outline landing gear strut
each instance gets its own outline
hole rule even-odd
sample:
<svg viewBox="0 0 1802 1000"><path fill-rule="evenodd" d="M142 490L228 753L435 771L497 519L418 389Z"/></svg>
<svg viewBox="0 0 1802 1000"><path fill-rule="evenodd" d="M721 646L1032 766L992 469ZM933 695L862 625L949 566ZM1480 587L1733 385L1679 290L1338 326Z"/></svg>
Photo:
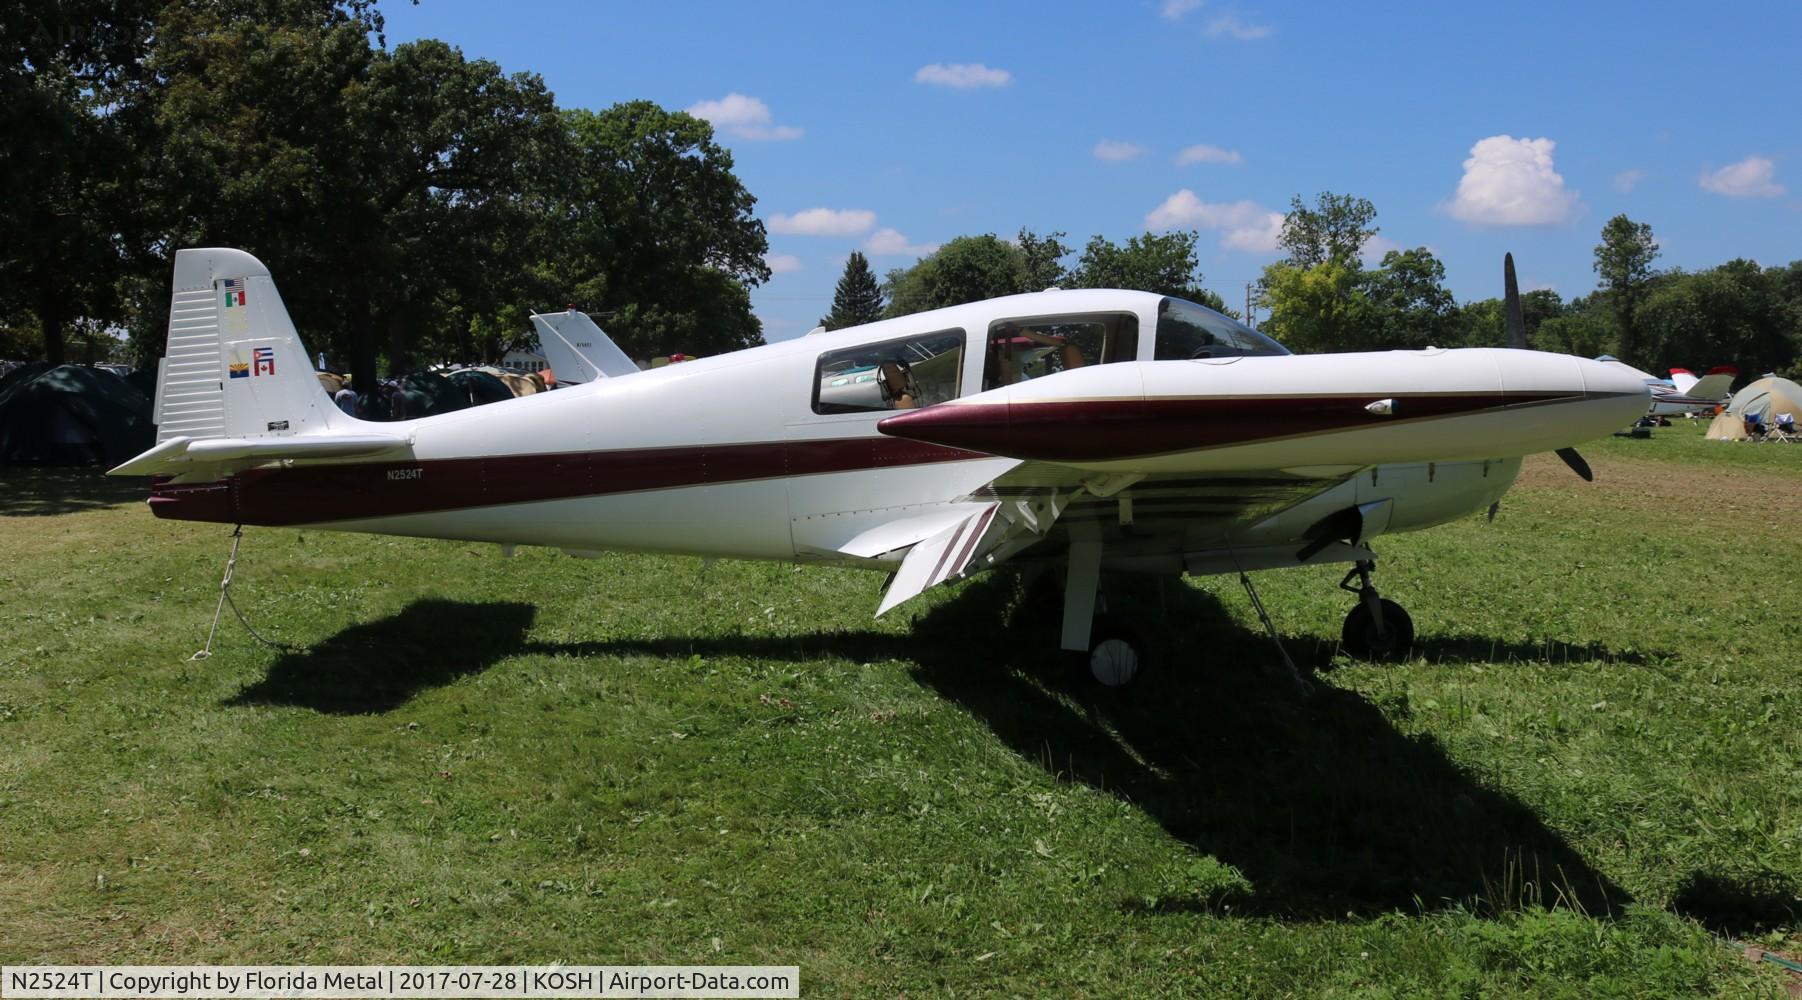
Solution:
<svg viewBox="0 0 1802 1000"><path fill-rule="evenodd" d="M1089 677L1099 685L1111 688L1125 687L1138 677L1146 660L1144 641L1129 627L1108 614L1096 614L1101 562L1100 539L1078 537L1073 543L1066 571L1063 624L1060 644L1063 650L1079 656Z"/></svg>
<svg viewBox="0 0 1802 1000"><path fill-rule="evenodd" d="M1340 588L1357 595L1358 602L1347 615L1342 630L1342 645L1346 652L1359 659L1370 661L1385 661L1399 658L1411 649L1414 638L1414 627L1409 615L1398 603L1380 597L1370 577L1375 565L1368 561L1359 561L1340 583Z"/></svg>

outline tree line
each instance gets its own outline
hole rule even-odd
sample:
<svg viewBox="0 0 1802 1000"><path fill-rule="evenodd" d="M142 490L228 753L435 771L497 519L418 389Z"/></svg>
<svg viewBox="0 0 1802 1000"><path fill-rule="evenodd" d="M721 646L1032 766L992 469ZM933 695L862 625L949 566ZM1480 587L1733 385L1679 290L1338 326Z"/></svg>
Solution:
<svg viewBox="0 0 1802 1000"><path fill-rule="evenodd" d="M749 290L768 279L766 228L708 122L640 100L598 109L560 107L537 74L509 71L433 38L389 46L375 0L48 0L0 21L0 172L10 188L0 203L0 356L87 357L115 354L111 331L126 330L129 360L148 365L163 348L173 251L187 246L240 246L269 264L307 341L364 383L431 359L495 359L528 335L527 310L569 304L589 310L630 354L718 353L762 342ZM1568 302L1549 289L1525 294L1525 322L1533 346L1585 355L1612 353L1649 370L1730 363L1749 373L1795 367L1802 334L1802 261L1774 268L1739 259L1699 272L1657 269L1658 245L1648 225L1620 216L1605 224L1595 251L1596 289ZM1265 329L1298 351L1499 345L1505 341L1499 299L1459 304L1444 286L1444 267L1426 247L1393 250L1368 267L1362 251L1379 230L1369 201L1325 192L1310 205L1294 198L1280 234L1284 258L1265 269L1256 294ZM836 327L999 295L1058 287L1127 287L1182 297L1229 311L1203 281L1195 232L1145 233L1118 243L1097 235L1077 250L1062 232L964 235L879 280L861 253L852 255L823 326Z"/></svg>
<svg viewBox="0 0 1802 1000"><path fill-rule="evenodd" d="M1595 290L1567 301L1550 288L1522 295L1523 319L1531 347L1589 357L1611 354L1651 372L1729 364L1748 374L1797 369L1802 352L1802 260L1769 268L1741 258L1696 273L1655 268L1659 248L1650 226L1621 215L1606 222L1594 251ZM1325 191L1312 204L1293 198L1277 242L1285 257L1263 268L1254 303L1266 313L1259 327L1300 353L1507 345L1500 297L1459 304L1444 284L1444 266L1427 247L1388 250L1374 267L1364 264L1364 249L1380 230L1371 201ZM839 283L831 313L820 322L829 329L992 297L1054 287L1139 289L1189 299L1236 316L1217 294L1204 288L1195 232L1146 233L1117 244L1097 235L1076 256L1061 231L1043 237L1023 229L1011 241L989 234L956 238L909 267L894 269L879 284L862 254L853 254Z"/></svg>
<svg viewBox="0 0 1802 1000"><path fill-rule="evenodd" d="M84 337L90 346L121 327L138 364L162 351L173 252L184 246L242 247L270 265L294 320L313 347L369 385L380 366L399 372L432 358L496 358L528 331L528 309L570 303L591 311L630 354L717 353L763 342L748 290L769 278L766 229L708 122L640 100L597 110L561 107L536 73L511 72L431 38L389 47L373 0L55 0L31 15L1 18L0 167L11 189L0 206L0 224L11 237L0 261L0 355L30 354L61 362Z"/></svg>

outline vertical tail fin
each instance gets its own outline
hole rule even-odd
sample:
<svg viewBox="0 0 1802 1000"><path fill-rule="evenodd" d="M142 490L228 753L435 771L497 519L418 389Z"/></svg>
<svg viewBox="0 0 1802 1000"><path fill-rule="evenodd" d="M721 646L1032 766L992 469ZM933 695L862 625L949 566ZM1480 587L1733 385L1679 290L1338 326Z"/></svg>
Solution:
<svg viewBox="0 0 1802 1000"><path fill-rule="evenodd" d="M272 460L341 458L373 455L406 447L411 441L341 413L324 392L265 265L249 254L234 249L185 249L177 251L166 354L159 366L154 415L159 428L156 446L110 471L115 475L175 475L199 482Z"/></svg>
<svg viewBox="0 0 1802 1000"><path fill-rule="evenodd" d="M159 443L178 437L196 439L289 435L326 430L349 419L332 405L311 369L307 355L266 267L252 255L234 249L183 249L177 251L166 355L160 367L155 406Z"/></svg>
<svg viewBox="0 0 1802 1000"><path fill-rule="evenodd" d="M640 369L585 313L572 309L561 313L533 314L531 318L539 337L541 350L558 382L576 384L635 373Z"/></svg>

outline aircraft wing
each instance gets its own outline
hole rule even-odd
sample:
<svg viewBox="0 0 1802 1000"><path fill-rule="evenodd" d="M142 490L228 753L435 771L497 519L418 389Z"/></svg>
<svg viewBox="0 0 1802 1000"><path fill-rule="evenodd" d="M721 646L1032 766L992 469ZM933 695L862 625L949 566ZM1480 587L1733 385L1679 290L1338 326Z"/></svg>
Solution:
<svg viewBox="0 0 1802 1000"><path fill-rule="evenodd" d="M867 557L912 545L890 582L877 611L878 616L930 588L993 567L1031 548L1064 549L1075 536L1099 539L1137 533L1139 537L1226 538L1344 483L1354 472L1328 469L1315 473L1274 470L1201 476L1148 476L1127 472L1098 473L1051 462L1022 462L945 509L883 526L859 536L840 551Z"/></svg>

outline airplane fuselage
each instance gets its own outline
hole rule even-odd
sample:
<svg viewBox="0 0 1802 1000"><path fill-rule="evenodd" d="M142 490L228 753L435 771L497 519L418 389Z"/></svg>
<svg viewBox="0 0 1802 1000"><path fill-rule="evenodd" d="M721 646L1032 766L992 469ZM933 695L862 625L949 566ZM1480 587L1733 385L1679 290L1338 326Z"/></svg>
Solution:
<svg viewBox="0 0 1802 1000"><path fill-rule="evenodd" d="M1093 530L1109 537L1108 559L1122 568L1210 570L1223 551L1291 546L1328 511L1387 500L1367 535L1427 527L1490 506L1511 486L1522 456L1603 432L1644 409L1643 392L1590 361L1534 352L1471 350L1157 360L1160 297L1134 292L1062 291L1000 299L799 339L434 417L368 426L410 440L405 454L341 461L292 460L236 471L212 481L159 481L151 506L162 517L550 546L576 552L632 550L893 567L899 554L848 555L848 543L884 525L932 514L1035 462L1093 472L1098 482L1060 521L1060 531ZM1074 328L1097 314L1136 332L1129 355L984 390L995 381L994 329L1038 319ZM822 393L822 375L866 344L929 342L944 351L911 367L936 372L922 399L841 413ZM1106 478L1130 470L1139 478L1115 490Z"/></svg>

